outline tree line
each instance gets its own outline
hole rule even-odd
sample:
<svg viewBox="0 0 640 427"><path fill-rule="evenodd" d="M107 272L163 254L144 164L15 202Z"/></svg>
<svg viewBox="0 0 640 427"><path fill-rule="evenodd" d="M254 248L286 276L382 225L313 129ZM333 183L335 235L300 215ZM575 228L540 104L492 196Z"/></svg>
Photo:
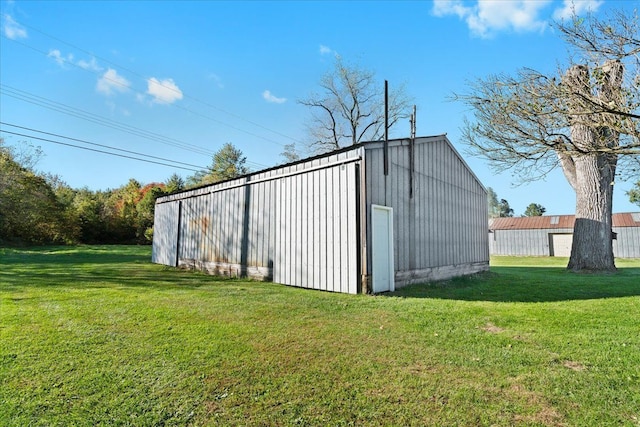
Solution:
<svg viewBox="0 0 640 427"><path fill-rule="evenodd" d="M42 153L40 149L26 144L11 147L0 137L0 245L79 244L149 244L152 240L155 202L157 198L185 189L233 178L250 172L245 165L246 159L240 150L228 143L215 153L210 167L185 179L176 174L171 175L166 181L143 184L134 179L115 189L91 190L87 187L76 189L69 186L57 175L36 172L35 166Z"/></svg>

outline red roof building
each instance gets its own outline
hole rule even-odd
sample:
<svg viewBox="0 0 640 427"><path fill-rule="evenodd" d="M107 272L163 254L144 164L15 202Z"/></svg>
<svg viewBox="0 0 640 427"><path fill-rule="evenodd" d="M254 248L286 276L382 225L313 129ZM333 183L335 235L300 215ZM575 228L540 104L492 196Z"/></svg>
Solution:
<svg viewBox="0 0 640 427"><path fill-rule="evenodd" d="M489 218L489 234L490 254L495 255L513 255L520 256L524 255L543 256L570 256L575 215L558 215L556 216L519 217ZM640 258L640 212L634 213L617 213L612 215L612 231L614 235L613 248L615 256L621 258Z"/></svg>

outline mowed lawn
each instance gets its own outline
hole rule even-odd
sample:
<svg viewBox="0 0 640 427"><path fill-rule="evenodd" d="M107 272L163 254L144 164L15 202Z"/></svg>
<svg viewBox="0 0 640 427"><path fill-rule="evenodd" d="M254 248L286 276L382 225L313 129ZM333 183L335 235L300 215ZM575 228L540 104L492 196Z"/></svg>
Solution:
<svg viewBox="0 0 640 427"><path fill-rule="evenodd" d="M409 287L385 296L344 295L299 289L268 283L223 279L151 264L149 247L82 246L29 249L0 249L0 426L188 425L417 426L640 426L640 260L617 260L618 274L573 274L564 270L566 259L534 258L493 258L491 273L442 283Z"/></svg>

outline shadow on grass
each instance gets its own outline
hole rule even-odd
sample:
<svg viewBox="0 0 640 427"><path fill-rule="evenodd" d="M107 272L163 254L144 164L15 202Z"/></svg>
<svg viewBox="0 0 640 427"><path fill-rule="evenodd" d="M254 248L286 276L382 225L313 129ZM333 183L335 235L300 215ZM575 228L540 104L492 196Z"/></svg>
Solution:
<svg viewBox="0 0 640 427"><path fill-rule="evenodd" d="M68 289L109 288L152 288L157 290L196 289L204 286L249 284L250 280L222 278L200 272L177 269L151 263L151 251L149 247L131 246L79 246L75 247L54 247L19 249L0 249L0 291L18 291L33 287ZM490 272L445 281L407 286L385 296L408 298L426 298L471 301L510 302L547 302L640 296L640 266L635 262L620 268L616 274L575 274L562 267L510 266L492 266Z"/></svg>
<svg viewBox="0 0 640 427"><path fill-rule="evenodd" d="M405 298L426 298L471 301L506 302L547 302L640 296L640 268L630 267L621 268L615 274L580 274L569 272L565 268L537 267L492 267L489 272L439 282L411 285L386 295Z"/></svg>
<svg viewBox="0 0 640 427"><path fill-rule="evenodd" d="M25 266L32 266L36 264L56 265L61 266L65 265L92 264L109 264L139 262L150 262L150 247L140 246L96 246L71 246L37 247L25 249L14 249L0 248L0 265L12 265L21 264Z"/></svg>
<svg viewBox="0 0 640 427"><path fill-rule="evenodd" d="M36 271L29 272L25 275L15 274L11 272L0 272L0 290L11 291L17 291L28 288L70 289L129 288L145 288L170 291L180 289L196 289L206 286L226 284L248 283L248 280L213 276L198 272L153 265L148 262L149 265L141 265L139 269L129 265L123 268L102 268L94 269L85 267L79 268L70 267L65 269L53 268L40 268Z"/></svg>
<svg viewBox="0 0 640 427"><path fill-rule="evenodd" d="M149 247L89 246L87 247L56 247L19 249L0 249L0 290L11 291L19 291L26 288L78 289L143 287L168 290L194 288L226 282L242 282L238 279L221 278L194 271L190 271L152 264Z"/></svg>

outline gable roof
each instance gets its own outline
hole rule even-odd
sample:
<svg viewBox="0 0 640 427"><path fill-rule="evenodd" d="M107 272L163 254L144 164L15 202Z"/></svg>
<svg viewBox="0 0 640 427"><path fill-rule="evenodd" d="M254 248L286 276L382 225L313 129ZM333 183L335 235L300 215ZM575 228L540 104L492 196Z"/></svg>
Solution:
<svg viewBox="0 0 640 427"><path fill-rule="evenodd" d="M512 230L535 229L558 229L573 228L575 221L575 215L558 215L554 216L518 217L489 218L489 228L492 230ZM612 223L613 227L640 227L640 213L616 213L612 215Z"/></svg>
<svg viewBox="0 0 640 427"><path fill-rule="evenodd" d="M252 177L280 170L284 170L293 166L305 164L309 164L315 160L327 158L343 153L354 151L360 148L364 148L365 150L374 149L382 147L384 141L367 141L345 147L332 151L297 160L293 162L277 165L225 180L212 183L203 184L185 189L176 191L168 195L156 199L162 202L172 199L183 198L179 195L188 194L197 194L198 190L230 183L234 181L241 182L245 182ZM449 148L460 159L464 166L485 191L485 187L450 141L446 133L437 135L420 137L413 138L416 143L425 143L439 141L445 141ZM407 144L410 138L397 138L387 140L389 147Z"/></svg>

